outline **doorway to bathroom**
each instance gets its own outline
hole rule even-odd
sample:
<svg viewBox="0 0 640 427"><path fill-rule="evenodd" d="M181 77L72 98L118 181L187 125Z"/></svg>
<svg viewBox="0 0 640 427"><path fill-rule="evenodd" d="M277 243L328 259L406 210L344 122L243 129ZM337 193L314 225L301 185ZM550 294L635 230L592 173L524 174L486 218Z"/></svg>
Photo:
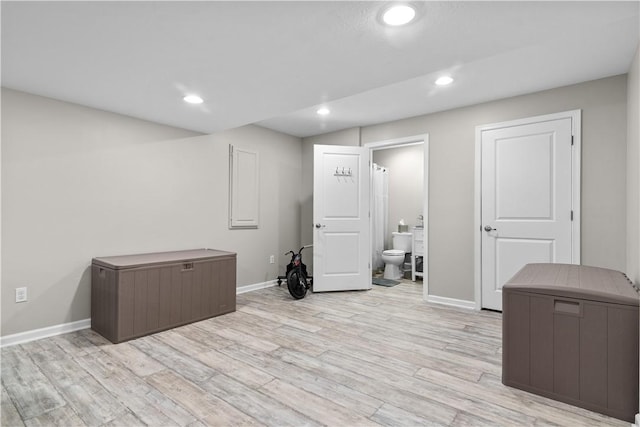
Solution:
<svg viewBox="0 0 640 427"><path fill-rule="evenodd" d="M387 270L387 277L405 277L410 280L423 281L423 300L428 298L428 190L428 134L414 136L365 144L371 151L371 194L370 198L371 226L371 272L377 280L384 279L384 271ZM400 250L407 255L399 255ZM394 251L394 240L397 247ZM415 242L417 250L413 250Z"/></svg>

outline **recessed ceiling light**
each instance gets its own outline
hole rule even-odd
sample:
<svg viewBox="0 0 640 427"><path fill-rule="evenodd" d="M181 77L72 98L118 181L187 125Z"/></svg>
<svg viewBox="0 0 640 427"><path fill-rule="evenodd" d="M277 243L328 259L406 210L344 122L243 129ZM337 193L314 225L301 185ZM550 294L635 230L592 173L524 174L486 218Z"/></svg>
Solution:
<svg viewBox="0 0 640 427"><path fill-rule="evenodd" d="M453 82L453 78L452 78L449 76L443 76L439 78L434 82L438 85L443 86L444 86L449 84Z"/></svg>
<svg viewBox="0 0 640 427"><path fill-rule="evenodd" d="M397 5L393 6L384 12L383 16L383 20L387 25L394 26L399 26L404 25L408 23L414 19L415 15L415 11L412 7L405 5Z"/></svg>
<svg viewBox="0 0 640 427"><path fill-rule="evenodd" d="M203 103L203 99L199 96L197 95L185 95L183 99L185 102L193 104L199 104Z"/></svg>
<svg viewBox="0 0 640 427"><path fill-rule="evenodd" d="M323 107L319 109L317 111L318 116L319 115L328 115L330 112L329 108Z"/></svg>

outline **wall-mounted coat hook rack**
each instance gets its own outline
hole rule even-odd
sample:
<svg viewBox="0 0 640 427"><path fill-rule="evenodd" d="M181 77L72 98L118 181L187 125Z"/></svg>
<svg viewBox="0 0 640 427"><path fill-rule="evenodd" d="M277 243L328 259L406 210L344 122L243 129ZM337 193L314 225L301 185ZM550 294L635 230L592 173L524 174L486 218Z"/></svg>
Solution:
<svg viewBox="0 0 640 427"><path fill-rule="evenodd" d="M352 176L352 170L351 168L343 167L341 168L337 166L334 175L335 176L348 177Z"/></svg>

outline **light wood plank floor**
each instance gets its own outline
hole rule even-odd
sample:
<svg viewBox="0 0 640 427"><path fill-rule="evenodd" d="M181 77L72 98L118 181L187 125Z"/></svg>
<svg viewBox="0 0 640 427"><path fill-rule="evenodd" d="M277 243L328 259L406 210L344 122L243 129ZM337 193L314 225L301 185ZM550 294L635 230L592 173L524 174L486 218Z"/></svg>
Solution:
<svg viewBox="0 0 640 427"><path fill-rule="evenodd" d="M118 426L141 425L159 426L248 425L287 426L355 426L378 425L401 426L557 426L628 426L628 423L501 385L501 317L498 313L463 310L422 302L420 285L409 282L390 288L375 286L372 291L310 294L303 300L293 301L283 285L238 296L237 312L113 346L90 329L2 349L2 425Z"/></svg>

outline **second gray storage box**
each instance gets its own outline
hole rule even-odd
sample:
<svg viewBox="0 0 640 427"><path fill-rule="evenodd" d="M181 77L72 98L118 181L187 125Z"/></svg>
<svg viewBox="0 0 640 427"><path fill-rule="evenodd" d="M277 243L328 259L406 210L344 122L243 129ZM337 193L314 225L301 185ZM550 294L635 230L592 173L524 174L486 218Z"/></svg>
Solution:
<svg viewBox="0 0 640 427"><path fill-rule="evenodd" d="M503 286L503 384L518 388L631 422L638 408L638 339L639 329L638 294L623 273L603 268L561 264L528 264Z"/></svg>

